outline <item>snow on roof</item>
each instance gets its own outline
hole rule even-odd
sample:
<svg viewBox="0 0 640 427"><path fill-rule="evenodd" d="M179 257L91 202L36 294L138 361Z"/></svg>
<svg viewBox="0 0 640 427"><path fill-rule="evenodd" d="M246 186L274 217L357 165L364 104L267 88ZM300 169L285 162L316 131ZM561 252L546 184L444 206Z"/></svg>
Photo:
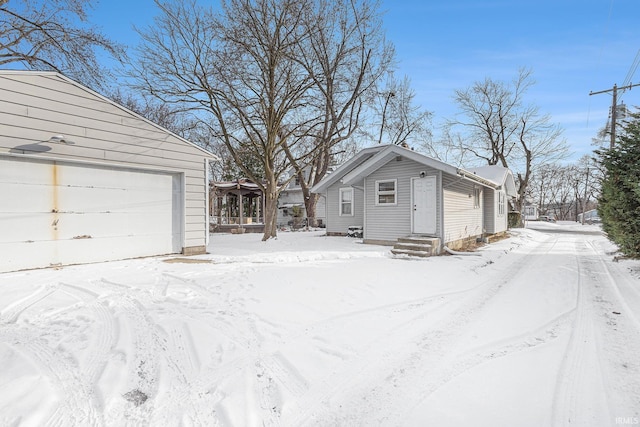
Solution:
<svg viewBox="0 0 640 427"><path fill-rule="evenodd" d="M507 168L497 165L488 165L486 166L472 168L466 169L469 171L485 179L495 183L499 186L505 186L508 195L516 197L517 193L515 186L515 181L512 172Z"/></svg>
<svg viewBox="0 0 640 427"><path fill-rule="evenodd" d="M494 165L485 166L473 168L469 168L468 170L486 179L494 182L500 185L504 182L509 171L509 169L500 166Z"/></svg>
<svg viewBox="0 0 640 427"><path fill-rule="evenodd" d="M255 183L244 179L241 179L237 181L211 182L212 186L219 189L232 189L239 188L247 190L260 190L259 186Z"/></svg>

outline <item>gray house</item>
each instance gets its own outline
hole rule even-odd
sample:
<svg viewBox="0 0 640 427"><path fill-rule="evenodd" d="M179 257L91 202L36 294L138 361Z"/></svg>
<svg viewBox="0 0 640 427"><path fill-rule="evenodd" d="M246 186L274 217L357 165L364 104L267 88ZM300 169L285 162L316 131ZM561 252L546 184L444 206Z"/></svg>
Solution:
<svg viewBox="0 0 640 427"><path fill-rule="evenodd" d="M453 250L473 239L503 232L507 229L508 201L516 195L513 175L507 169L496 166L481 168L471 171L455 167L408 149L394 145L372 147L362 150L313 188L314 192L325 194L327 206L327 233L331 235L345 235L350 227L362 227L364 243L396 245L399 240L412 237L427 237L433 247L432 253L438 253L445 245Z"/></svg>
<svg viewBox="0 0 640 427"><path fill-rule="evenodd" d="M177 253L190 254L204 253L208 242L208 195L206 178L208 162L217 159L206 151L58 73L2 70L0 76L0 271L120 259L143 256Z"/></svg>
<svg viewBox="0 0 640 427"><path fill-rule="evenodd" d="M483 192L484 224L486 235L498 235L505 232L508 228L508 217L509 205L517 196L517 191L514 178L510 169L495 165L471 168L468 171L498 186L487 187Z"/></svg>

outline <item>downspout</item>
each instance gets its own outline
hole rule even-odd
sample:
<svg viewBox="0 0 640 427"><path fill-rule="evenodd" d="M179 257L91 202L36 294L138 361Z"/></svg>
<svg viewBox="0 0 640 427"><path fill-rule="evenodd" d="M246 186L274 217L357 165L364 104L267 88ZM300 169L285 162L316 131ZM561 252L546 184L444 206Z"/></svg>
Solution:
<svg viewBox="0 0 640 427"><path fill-rule="evenodd" d="M444 242L445 242L444 238L445 234L444 213L444 192L443 175L442 171L438 171L438 191L440 202L439 217L439 234L441 250L445 247Z"/></svg>
<svg viewBox="0 0 640 427"><path fill-rule="evenodd" d="M205 246L208 247L210 240L210 229L211 215L213 214L210 196L211 187L210 183L209 174L209 159L205 157L205 186L206 190L205 217ZM186 184L186 178L185 181Z"/></svg>
<svg viewBox="0 0 640 427"><path fill-rule="evenodd" d="M362 238L363 243L365 243L366 236L368 227L367 224L367 219L366 198L367 194L366 189L366 178L364 178L363 183L363 202L362 200L363 206L362 208L363 212L363 229ZM354 188L356 188L355 185Z"/></svg>
<svg viewBox="0 0 640 427"><path fill-rule="evenodd" d="M465 252L455 251L449 248L446 245L443 247L445 251L446 252L452 255L465 256L482 256L482 254L477 252Z"/></svg>

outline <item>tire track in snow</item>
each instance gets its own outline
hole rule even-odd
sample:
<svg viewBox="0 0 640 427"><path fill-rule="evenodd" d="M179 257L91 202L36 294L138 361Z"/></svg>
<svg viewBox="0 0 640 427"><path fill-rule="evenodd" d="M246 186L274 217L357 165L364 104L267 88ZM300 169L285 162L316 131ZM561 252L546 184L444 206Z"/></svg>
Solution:
<svg viewBox="0 0 640 427"><path fill-rule="evenodd" d="M210 374L207 370L208 366L201 368L192 339L185 324L181 321L180 325L171 324L166 328L153 324L162 331L157 335L162 357L168 368L163 383L169 383L171 387L166 387L163 395L157 397L160 401L155 403L156 409L149 419L162 424L166 423L180 425L218 425L219 422L215 413L215 405L219 397L208 389L222 377L219 373ZM166 299L167 294L176 283L182 288L186 287L195 291L206 299L208 303L220 301L220 296L213 293L193 281L172 274L160 273L149 296L139 291L135 296L144 304L151 304L155 301ZM203 321L202 316L196 316L188 310L180 310L176 307L165 307L165 316L170 316L170 320L187 318L196 321ZM224 330L232 337L237 338L225 328L214 328Z"/></svg>
<svg viewBox="0 0 640 427"><path fill-rule="evenodd" d="M307 380L291 362L278 350L272 352L263 350L261 343L265 341L256 329L254 321L250 314L245 313L249 318L249 347L247 351L248 359L255 367L255 378L249 378L248 382L254 382L254 393L258 398L259 410L262 422L266 425L276 426L281 424L283 397L285 391L292 397L287 400L287 406L291 406L291 400L302 399L304 403L297 404L296 407L307 406L307 396L310 386ZM305 335L312 331L318 331L327 327L334 328L348 319L359 318L364 319L374 317L382 313L389 313L405 316L406 312L414 312L431 303L430 313L434 313L434 306L441 308L447 304L444 296L453 296L466 293L468 290L435 294L428 297L381 306L335 316L304 326ZM411 326L418 319L424 317L424 312L419 313L392 328L388 335ZM304 333L300 331L293 331L279 336L281 342L285 343L300 337ZM356 357L360 354L351 350L346 350L338 346L331 353L350 354ZM377 339L367 347L379 347L383 344ZM296 425L296 421L291 424L285 415L283 425ZM318 346L319 351L325 351L324 347L329 344L325 343ZM346 357L337 356L345 361Z"/></svg>
<svg viewBox="0 0 640 427"><path fill-rule="evenodd" d="M610 285L617 301L626 315L629 316L634 325L636 330L640 333L640 313L636 313L630 306L640 307L640 287L632 285L627 276L621 276L615 277L610 266L604 261L603 257L598 255L599 253L597 249L592 241L588 241L589 249L597 255L598 262L605 276L605 282Z"/></svg>
<svg viewBox="0 0 640 427"><path fill-rule="evenodd" d="M526 253L519 256L495 283L486 281L461 296L453 308L450 303L434 314L433 306L426 308L407 322L399 325L399 329L414 326L415 332L410 335L394 334L395 329L378 338L377 342L359 351L360 355L347 360L343 367L325 381L322 387L313 390L297 403L292 419L288 424L297 425L366 423L379 424L399 421L416 405L459 374L487 360L489 355L482 354L455 359L452 363L448 358L467 327L499 292L511 284L516 276L535 269L540 261ZM549 238L541 242L530 251L540 255L550 252L558 241ZM501 348L502 356L531 346L528 344L519 344L520 336L515 341ZM555 330L561 327L563 320L562 316L541 328ZM533 340L534 345L543 342L544 338L537 340L534 334L524 340ZM413 389L410 393L396 394L395 389ZM435 321L424 322L431 317L436 317ZM556 332L549 332L550 337Z"/></svg>
<svg viewBox="0 0 640 427"><path fill-rule="evenodd" d="M242 333L235 323L240 321L232 309L232 303L229 299L229 295L224 296L222 293L212 291L191 279L186 279L176 275L167 273L161 273L168 284L164 285L168 289L171 285L171 280L179 282L181 286L184 286L196 292L206 299L208 304L207 308L211 313L215 315L215 322L208 325L220 332L227 338L240 346L246 346L250 339L250 336ZM234 317L234 323L229 323L226 317Z"/></svg>
<svg viewBox="0 0 640 427"><path fill-rule="evenodd" d="M558 382L554 406L557 425L564 425L576 422L589 422L593 425L602 425L612 423L615 417L640 418L640 364L637 359L640 352L640 326L633 310L640 308L640 302L634 282L625 274L620 273L622 267L605 259L605 255L596 247L593 240L586 240L582 249L589 254L582 261L582 278L584 313L589 316L589 334L581 341L579 335L567 350L566 362ZM582 361L581 365L570 364L576 357ZM575 352L582 352L578 357Z"/></svg>
<svg viewBox="0 0 640 427"><path fill-rule="evenodd" d="M15 302L3 310L0 314L0 319L2 323L10 324L15 323L20 315L27 309L55 292L59 287L59 283L49 284L40 287L40 288L29 295Z"/></svg>
<svg viewBox="0 0 640 427"><path fill-rule="evenodd" d="M176 281L203 296L209 303L208 310L216 316L208 326L219 332L232 342L237 343L241 356L223 364L209 363L189 386L183 389L176 397L178 402L191 401L199 402L206 398L210 403L214 401L220 419L224 421L225 417L224 404L225 397L223 391L218 389L217 385L235 376L243 374L247 387L246 394L247 413L259 413L261 422L265 425L279 426L283 401L282 397L285 390L296 397L301 394L309 387L306 381L282 353L265 351L263 347L266 340L257 327L257 316L246 311L242 300L231 300L231 295L213 291L191 279L169 274L164 274L168 279ZM231 318L234 323L228 323L227 318ZM239 274L246 275L247 271L243 271ZM234 281L227 277L227 282Z"/></svg>
<svg viewBox="0 0 640 427"><path fill-rule="evenodd" d="M135 363L131 365L134 369L130 372L129 377L148 377L154 371L152 393L142 389L153 401L153 411L136 408L129 408L139 422L157 424L180 425L200 425L215 426L219 424L214 407L218 397L205 389L200 380L202 373L194 343L184 322L175 324L174 320L188 318L202 322L202 316L195 317L187 311L178 310L178 307L163 307L163 313L173 321L165 328L154 322L144 310L144 306L152 306L159 297L165 296L168 289L178 281L182 287L190 280L162 273L156 279L151 292L131 288L103 279L101 282L116 286L120 292L109 297L118 305L129 307L122 312L129 320L129 324L136 323L133 340L136 344ZM142 335L146 334L144 344L140 345ZM137 370L141 363L145 371ZM163 360L167 369L161 369ZM153 355L146 349L153 348ZM161 386L163 393L158 393ZM148 360L152 361L149 366Z"/></svg>
<svg viewBox="0 0 640 427"><path fill-rule="evenodd" d="M65 283L61 283L60 289L83 302L85 307L92 311L97 328L93 334L94 339L88 349L90 353L86 358L86 366L83 371L87 385L94 388L94 392L97 394L95 387L102 373L105 368L110 354L115 344L115 331L114 324L115 320L112 312L99 297L97 293L81 287Z"/></svg>
<svg viewBox="0 0 640 427"><path fill-rule="evenodd" d="M257 330L255 316L243 310L243 306L234 301L230 301L229 295L224 296L220 293L216 293L192 280L169 274L164 274L171 279L175 279L199 293L210 301L218 302L213 308L226 317L233 316L235 324L231 324L217 316L217 322L208 325L223 334L227 338L245 348L243 352L245 356L239 358L236 362L231 364L237 370L249 366L254 373L258 383L254 388L257 394L267 422L271 425L278 425L277 415L282 404L278 391L278 387L284 387L291 393L295 395L300 394L308 387L306 381L284 356L280 352L264 354L261 348L266 339ZM222 374L218 368L208 369L208 374L203 374L201 383L212 382ZM242 274L248 273L244 270Z"/></svg>
<svg viewBox="0 0 640 427"><path fill-rule="evenodd" d="M341 364L317 386L312 386L307 394L293 404L289 411L291 419L287 419L287 425L346 424L358 423L362 420L355 414L351 414L351 418L341 416L331 412L329 402L333 400L343 402L349 399L348 395L357 395L356 400L369 395L369 391L359 394L359 387L368 382L370 378L377 376L375 372L382 372L397 364L397 359L405 356L414 339L423 335L422 330L418 331L412 338L407 340L407 336L403 335L403 331L410 330L422 322L428 322L438 334L446 328L440 326L448 313L448 309L453 302L444 297L439 297L434 305L424 304L412 316L396 324L363 347L358 349L351 349L349 358L344 358ZM355 408L359 406L342 405L340 406ZM379 315L381 311L374 311L373 315ZM389 309L396 309L397 305L392 305Z"/></svg>
<svg viewBox="0 0 640 427"><path fill-rule="evenodd" d="M197 387L197 380L201 373L201 367L197 357L197 353L188 329L184 323L179 326L173 325L166 331L166 336L163 348L163 354L167 364L170 377L163 380L172 385L166 392L153 415L152 424L181 425L198 425L217 426L218 422L213 406L216 400L215 396Z"/></svg>
<svg viewBox="0 0 640 427"><path fill-rule="evenodd" d="M14 325L5 325L0 330L0 339L8 345L14 348L36 364L41 372L49 378L54 388L58 390L61 398L59 405L45 425L52 427L61 427L73 425L102 425L103 421L93 398L93 389L87 386L81 377L77 363L71 356L59 348L53 349L41 337L33 334L40 332Z"/></svg>
<svg viewBox="0 0 640 427"><path fill-rule="evenodd" d="M219 292L212 291L194 280L163 272L163 285L168 289L177 282L181 288L189 288L206 299L208 305L202 309L216 317L207 326L215 330L237 345L241 356L223 364L212 362L200 367L199 372L187 381L180 382L170 391L172 403L154 415L159 420L165 420L164 413L178 422L175 413L178 408L191 407L188 413L182 412L182 417L192 423L200 425L213 425L225 420L223 401L226 397L219 387L221 383L244 372L245 380L251 384L247 404L251 405L255 397L264 425L279 425L279 409L282 405L279 392L280 383L293 383L293 381L280 379L288 375L286 369L271 360L271 356L261 357L260 349L264 339L255 326L254 316L244 311L242 305ZM185 348L183 344L173 341L170 345ZM192 318L191 314L186 311L180 314ZM177 366L184 362L176 360L172 365ZM233 318L233 324L226 321L227 316ZM180 335L169 331L169 337ZM202 317L193 317L194 320L202 321ZM257 408L251 407L249 413L254 412ZM206 419L200 418L203 413ZM191 352L195 355L193 347Z"/></svg>
<svg viewBox="0 0 640 427"><path fill-rule="evenodd" d="M51 313L43 314L40 319L56 318L62 314L87 308L94 312L98 320L98 329L94 335L98 338L87 350L89 354L85 368L81 369L78 363L72 364L63 359L72 360L69 355L65 355L60 347L47 351L45 342L29 344L23 351L30 350L32 355L41 365L46 363L48 375L53 376L52 380L57 383L72 377L71 386L77 393L69 392L69 384L55 385L63 391L64 399L70 401L62 404L48 421L48 425L66 425L72 417L68 415L68 411L81 413L89 411L92 415L87 415L86 420L93 419L96 425L102 424L101 405L95 388L95 384L106 363L107 354L112 344L112 335L109 331L109 326L113 320L106 311L105 307L96 301L97 294L80 287L60 282L54 285L47 285L12 306L10 320L14 323L22 312L57 291L63 292L80 301L81 305L73 304ZM78 409L75 405L87 406L86 410ZM83 398L74 398L78 392L83 394ZM59 361L53 362L54 358Z"/></svg>
<svg viewBox="0 0 640 427"><path fill-rule="evenodd" d="M596 420L611 420L603 390L602 375L596 343L593 320L593 311L590 307L590 300L587 288L590 281L595 281L593 265L593 251L589 251L591 256L577 259L578 273L578 291L575 304L576 312L568 346L558 377L555 395L553 401L553 419L555 425L590 425ZM579 246L576 241L576 249L578 253L584 253L586 245Z"/></svg>
<svg viewBox="0 0 640 427"><path fill-rule="evenodd" d="M126 390L123 396L123 400L117 402L106 415L109 421L125 419L134 425L148 423L154 413L155 405L150 402L128 403L125 394L132 392L142 393L149 400L156 398L158 391L160 368L159 358L162 354L160 340L156 326L150 319L144 308L136 298L144 293L137 292L134 288L101 278L98 282L111 288L112 292L105 297L119 324L127 328L131 334L131 347L133 351L133 355L127 355L127 367Z"/></svg>

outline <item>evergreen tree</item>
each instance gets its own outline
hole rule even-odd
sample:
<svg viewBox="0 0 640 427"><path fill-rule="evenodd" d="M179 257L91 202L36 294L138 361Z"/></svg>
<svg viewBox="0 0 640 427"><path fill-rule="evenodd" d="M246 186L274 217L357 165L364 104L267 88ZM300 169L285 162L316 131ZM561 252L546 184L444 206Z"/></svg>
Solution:
<svg viewBox="0 0 640 427"><path fill-rule="evenodd" d="M622 252L627 256L640 257L640 112L636 112L624 123L615 145L612 149L604 149L596 152L599 156L604 172L598 210L602 220L603 228L610 240L617 244Z"/></svg>

